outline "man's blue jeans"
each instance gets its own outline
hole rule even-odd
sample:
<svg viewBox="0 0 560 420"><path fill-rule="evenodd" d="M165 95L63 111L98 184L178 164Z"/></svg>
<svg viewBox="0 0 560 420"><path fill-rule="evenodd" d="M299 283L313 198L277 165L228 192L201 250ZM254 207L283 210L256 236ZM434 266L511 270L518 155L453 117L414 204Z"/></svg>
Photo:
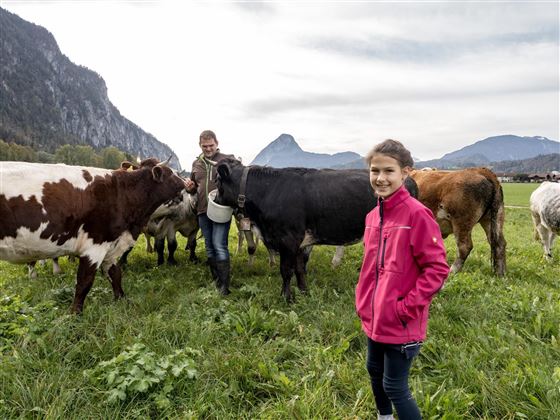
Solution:
<svg viewBox="0 0 560 420"><path fill-rule="evenodd" d="M208 258L213 258L217 261L229 260L228 242L228 238L231 221L224 223L218 223L214 222L207 217L206 213L198 214L199 225L205 240L206 254Z"/></svg>

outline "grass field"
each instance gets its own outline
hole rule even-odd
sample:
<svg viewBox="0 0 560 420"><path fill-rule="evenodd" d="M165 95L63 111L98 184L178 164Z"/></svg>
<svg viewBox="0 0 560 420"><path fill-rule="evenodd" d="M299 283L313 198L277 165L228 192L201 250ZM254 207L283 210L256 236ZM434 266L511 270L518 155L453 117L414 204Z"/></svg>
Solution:
<svg viewBox="0 0 560 420"><path fill-rule="evenodd" d="M155 255L145 253L142 240L130 256L123 287L129 299L113 303L110 285L99 274L81 316L69 315L76 267L64 259L60 277L49 274L50 264L39 270L39 279L28 280L25 267L0 262L0 419L59 419L174 418L185 419L311 419L371 419L376 412L365 367L365 339L354 311L354 292L361 256L361 245L350 247L339 269L329 267L334 247L315 247L309 265L309 295L296 294L296 302L288 306L280 296L281 279L277 268L268 268L265 249L260 246L254 267L246 266L246 255L233 257L232 294L226 298L219 297L203 265L187 264L185 252L179 253L179 267L155 267ZM489 247L479 226L474 233L475 246L462 272L450 278L432 305L428 338L411 371L411 386L425 419L560 419L560 246L555 243L553 263L544 262L540 245L533 239L529 210L508 207L506 217L508 272L504 279L491 275ZM505 184L504 188L507 205L527 205L531 189L525 185ZM450 264L456 254L452 237L445 241ZM229 243L233 250L235 227ZM203 258L202 240L197 254Z"/></svg>
<svg viewBox="0 0 560 420"><path fill-rule="evenodd" d="M501 183L504 194L504 201L506 206L514 206L529 207L529 198L531 194L540 184L538 183Z"/></svg>

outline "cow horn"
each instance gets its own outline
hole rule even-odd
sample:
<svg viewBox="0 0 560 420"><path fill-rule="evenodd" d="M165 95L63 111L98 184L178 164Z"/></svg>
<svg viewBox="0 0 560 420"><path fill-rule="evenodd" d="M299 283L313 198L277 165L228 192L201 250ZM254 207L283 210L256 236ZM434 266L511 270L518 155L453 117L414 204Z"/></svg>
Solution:
<svg viewBox="0 0 560 420"><path fill-rule="evenodd" d="M161 162L156 166L168 166L168 165L172 158L172 154L166 161L162 162Z"/></svg>

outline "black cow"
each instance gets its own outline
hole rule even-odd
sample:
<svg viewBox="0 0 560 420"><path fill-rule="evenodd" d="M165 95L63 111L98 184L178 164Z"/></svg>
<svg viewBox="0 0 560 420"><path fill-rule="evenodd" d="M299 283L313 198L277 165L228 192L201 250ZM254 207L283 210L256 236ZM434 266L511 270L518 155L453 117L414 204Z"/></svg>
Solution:
<svg viewBox="0 0 560 420"><path fill-rule="evenodd" d="M245 192L244 213L258 226L267 247L280 253L280 269L283 280L282 293L288 302L292 300L290 285L291 278L295 271L298 286L301 291L307 291L305 276L305 248L312 244L343 245L355 243L362 238L365 225L365 216L378 203L370 184L368 171L356 169L344 170L298 168L284 168L280 169L256 166L246 167L234 159L224 159L217 164L218 180L218 188L217 203L233 207L238 210L240 208L238 199L243 171L247 169ZM407 183L417 196L417 191L415 183L411 178Z"/></svg>

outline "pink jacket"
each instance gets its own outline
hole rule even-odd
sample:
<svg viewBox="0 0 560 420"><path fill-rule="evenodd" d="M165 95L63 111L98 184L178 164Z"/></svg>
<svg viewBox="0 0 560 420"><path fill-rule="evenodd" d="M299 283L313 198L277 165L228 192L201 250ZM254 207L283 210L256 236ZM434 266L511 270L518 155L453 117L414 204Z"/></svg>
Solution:
<svg viewBox="0 0 560 420"><path fill-rule="evenodd" d="M356 310L362 322L362 327L367 336L378 342L390 344L399 344L425 340L426 334L429 306L434 295L440 290L449 272L445 250L440 230L430 210L411 196L405 188L402 187L392 195L378 204L366 217L364 237L364 253L363 262L356 291Z"/></svg>

